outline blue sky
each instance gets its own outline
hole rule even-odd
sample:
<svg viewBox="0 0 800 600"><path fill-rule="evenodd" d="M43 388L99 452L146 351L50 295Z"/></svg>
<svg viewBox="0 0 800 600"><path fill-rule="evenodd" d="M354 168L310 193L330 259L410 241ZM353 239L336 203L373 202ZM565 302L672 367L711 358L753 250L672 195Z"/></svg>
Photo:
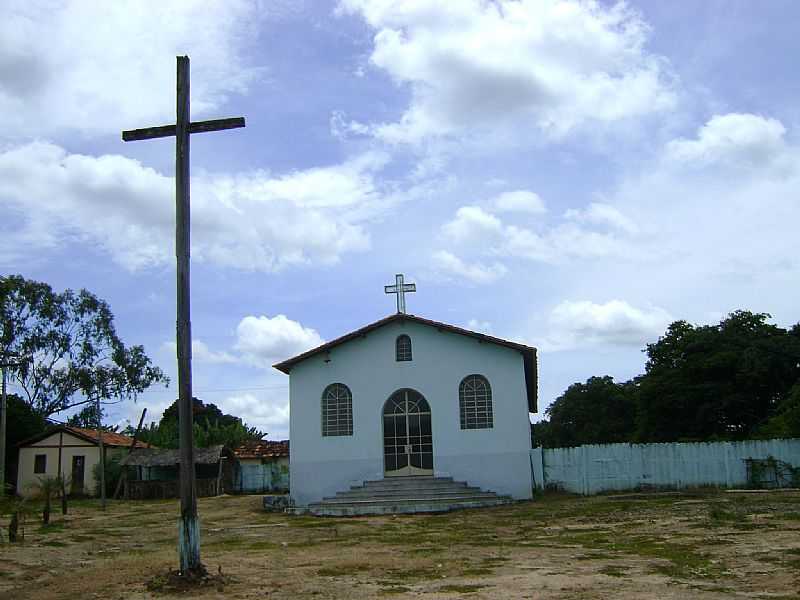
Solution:
<svg viewBox="0 0 800 600"><path fill-rule="evenodd" d="M654 341L672 319L709 323L740 307L769 313L783 326L797 322L800 155L797 69L799 8L795 2L607 2L378 0L160 3L12 2L0 27L0 269L51 283L56 289L85 287L110 302L124 341L139 344L173 377L173 386L141 394L137 403L113 407L111 421L131 420L145 406L153 419L175 398L174 353L173 140L121 143L121 130L174 122L175 55L188 54L192 61L192 109L194 119L244 115L247 128L192 137L194 387L197 395L281 439L288 435L288 380L269 365L391 313L395 303L381 288L402 271L419 289L406 301L412 313L528 343L540 348L540 406L542 410L571 383L605 373L624 380L642 371L644 344Z"/></svg>

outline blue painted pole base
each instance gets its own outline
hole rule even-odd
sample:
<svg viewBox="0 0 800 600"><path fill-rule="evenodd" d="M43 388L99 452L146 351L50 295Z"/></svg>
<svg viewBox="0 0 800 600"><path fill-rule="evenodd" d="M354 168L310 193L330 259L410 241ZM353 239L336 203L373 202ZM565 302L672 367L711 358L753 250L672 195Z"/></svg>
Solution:
<svg viewBox="0 0 800 600"><path fill-rule="evenodd" d="M200 560L200 540L199 519L195 516L183 516L178 519L178 550L180 566L180 571L182 575L190 575L205 570Z"/></svg>

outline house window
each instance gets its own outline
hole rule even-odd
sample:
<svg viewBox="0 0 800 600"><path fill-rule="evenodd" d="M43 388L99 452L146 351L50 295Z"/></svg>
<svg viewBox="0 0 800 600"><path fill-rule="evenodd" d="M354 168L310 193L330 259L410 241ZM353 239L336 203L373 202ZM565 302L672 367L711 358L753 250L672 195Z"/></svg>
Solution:
<svg viewBox="0 0 800 600"><path fill-rule="evenodd" d="M46 458L47 458L45 454L35 454L34 469L34 474L42 474L46 473Z"/></svg>
<svg viewBox="0 0 800 600"><path fill-rule="evenodd" d="M322 396L322 436L348 436L353 434L352 405L352 396L348 387L340 383L335 383L326 387Z"/></svg>
<svg viewBox="0 0 800 600"><path fill-rule="evenodd" d="M459 388L460 419L461 429L480 429L493 427L493 420L491 388L487 379L481 375L474 374L466 377L461 381Z"/></svg>
<svg viewBox="0 0 800 600"><path fill-rule="evenodd" d="M403 334L397 337L396 342L396 361L412 361L412 349L411 340L408 335Z"/></svg>

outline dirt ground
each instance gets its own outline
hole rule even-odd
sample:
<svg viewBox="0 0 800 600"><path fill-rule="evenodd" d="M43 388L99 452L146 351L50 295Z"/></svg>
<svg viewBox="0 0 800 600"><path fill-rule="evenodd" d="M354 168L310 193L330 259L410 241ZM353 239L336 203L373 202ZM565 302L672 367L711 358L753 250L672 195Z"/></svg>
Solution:
<svg viewBox="0 0 800 600"><path fill-rule="evenodd" d="M292 598L489 598L568 599L800 598L800 492L735 493L701 492L680 494L620 495L586 498L553 494L510 506L433 515L350 518L322 518L265 513L260 507L260 496L200 499L203 560L211 573L223 575L203 587L181 592L169 586L165 575L176 566L176 501L115 502L103 513L95 502L86 501L73 505L66 517L56 513L50 526L43 528L38 516L28 516L24 543L0 545L0 598L18 599L95 598L127 600L180 597L285 599ZM0 524L6 530L8 517L2 517Z"/></svg>

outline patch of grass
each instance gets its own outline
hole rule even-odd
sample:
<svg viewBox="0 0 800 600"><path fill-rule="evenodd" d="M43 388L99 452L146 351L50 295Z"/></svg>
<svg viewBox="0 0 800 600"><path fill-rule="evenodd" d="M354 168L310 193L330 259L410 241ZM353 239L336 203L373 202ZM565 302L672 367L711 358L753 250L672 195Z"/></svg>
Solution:
<svg viewBox="0 0 800 600"><path fill-rule="evenodd" d="M394 586L390 587L386 587L379 590L379 593L383 595L388 595L406 593L411 591L411 588L403 586Z"/></svg>
<svg viewBox="0 0 800 600"><path fill-rule="evenodd" d="M387 570L385 574L389 578L394 580L411 581L425 580L429 579L436 578L441 574L435 569L419 567L405 569L395 569Z"/></svg>
<svg viewBox="0 0 800 600"><path fill-rule="evenodd" d="M46 525L42 524L37 530L38 533L45 534L60 532L65 528L65 521L53 521Z"/></svg>
<svg viewBox="0 0 800 600"><path fill-rule="evenodd" d="M456 593L463 594L474 593L488 586L479 584L449 584L438 588L436 591L448 593Z"/></svg>
<svg viewBox="0 0 800 600"><path fill-rule="evenodd" d="M627 568L613 565L607 565L599 570L598 572L605 575L612 577L625 577Z"/></svg>
<svg viewBox="0 0 800 600"><path fill-rule="evenodd" d="M357 574L371 569L370 565L366 563L345 563L339 565L321 568L317 570L317 575L325 577L340 577Z"/></svg>
<svg viewBox="0 0 800 600"><path fill-rule="evenodd" d="M65 547L69 545L65 542L56 540L49 540L41 543L42 546L53 547Z"/></svg>

